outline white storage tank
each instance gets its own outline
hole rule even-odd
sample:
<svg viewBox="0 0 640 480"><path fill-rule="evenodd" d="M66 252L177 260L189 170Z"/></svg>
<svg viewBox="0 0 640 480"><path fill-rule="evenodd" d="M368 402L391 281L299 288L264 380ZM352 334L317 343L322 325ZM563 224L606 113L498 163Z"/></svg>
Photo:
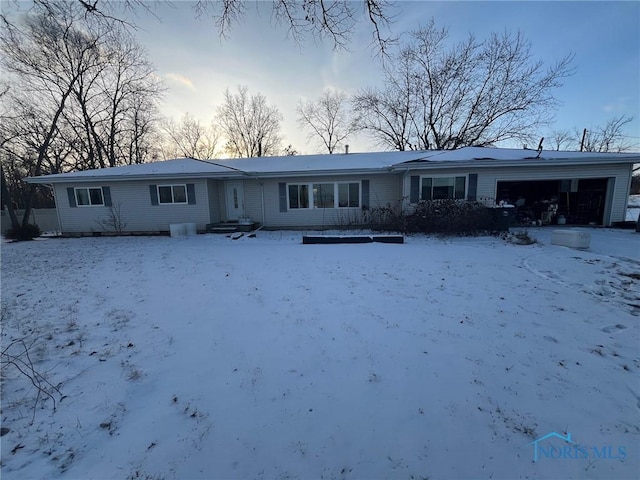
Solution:
<svg viewBox="0 0 640 480"><path fill-rule="evenodd" d="M576 230L563 229L561 230L553 230L551 238L551 244L565 246L578 249L588 249L590 245L590 234L585 232Z"/></svg>
<svg viewBox="0 0 640 480"><path fill-rule="evenodd" d="M185 225L187 225L183 223L181 224L170 224L170 236L173 237L185 236L187 234Z"/></svg>
<svg viewBox="0 0 640 480"><path fill-rule="evenodd" d="M195 223L186 223L182 225L186 226L185 227L185 232L186 236L193 236L197 235L197 224Z"/></svg>

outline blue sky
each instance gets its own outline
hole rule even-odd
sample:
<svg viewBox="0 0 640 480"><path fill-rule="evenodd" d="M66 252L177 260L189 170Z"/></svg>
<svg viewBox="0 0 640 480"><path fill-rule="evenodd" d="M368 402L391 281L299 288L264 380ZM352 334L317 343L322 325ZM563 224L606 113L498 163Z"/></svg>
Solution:
<svg viewBox="0 0 640 480"><path fill-rule="evenodd" d="M159 19L140 14L136 21L141 27L137 35L169 88L163 103L163 113L178 119L187 111L206 123L212 120L225 88L246 85L252 93L260 92L284 114L283 133L285 144L291 143L301 153L319 152L297 125L295 107L299 99L314 99L326 86L354 93L360 88L377 84L380 79L379 63L370 47L371 33L368 24L362 21L354 31L348 52L334 52L331 45L309 39L300 45L287 38L286 29L273 24L269 2L261 2L250 6L244 21L233 26L227 39L220 38L211 18L196 18L190 1L153 7ZM557 111L555 128L573 130L603 125L610 117L621 114L633 116L634 120L624 131L640 151L640 2L424 2L398 2L392 29L396 36L425 24L433 17L439 26L448 27L452 42L472 33L482 40L492 32L521 31L532 44L533 55L549 65L569 53L575 54L575 75L564 80L564 86L555 93L561 104ZM351 151L363 151L376 149L367 136L350 139ZM549 130L539 134L549 137Z"/></svg>

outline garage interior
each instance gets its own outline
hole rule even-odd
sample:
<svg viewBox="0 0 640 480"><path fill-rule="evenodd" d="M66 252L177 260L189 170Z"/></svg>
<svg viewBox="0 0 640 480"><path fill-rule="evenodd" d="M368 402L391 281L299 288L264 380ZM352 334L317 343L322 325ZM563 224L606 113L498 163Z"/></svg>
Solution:
<svg viewBox="0 0 640 480"><path fill-rule="evenodd" d="M605 207L607 196L607 178L595 178L593 179L535 180L531 181L498 181L497 186L497 199L516 206L515 220L517 224L526 225L534 223L543 224L602 225L604 221Z"/></svg>

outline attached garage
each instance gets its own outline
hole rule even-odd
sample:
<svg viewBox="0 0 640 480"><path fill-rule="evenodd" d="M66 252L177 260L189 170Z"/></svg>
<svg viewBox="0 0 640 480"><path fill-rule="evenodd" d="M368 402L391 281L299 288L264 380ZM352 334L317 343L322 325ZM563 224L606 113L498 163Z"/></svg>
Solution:
<svg viewBox="0 0 640 480"><path fill-rule="evenodd" d="M557 223L558 218L563 218L567 224L584 225L604 225L606 209L611 209L611 204L607 205L608 198L607 194L610 178L583 178L576 179L537 180L521 181L497 181L497 198L515 204L517 209L517 219L522 223L532 220L540 221L544 223Z"/></svg>
<svg viewBox="0 0 640 480"><path fill-rule="evenodd" d="M640 154L543 151L471 147L434 153L423 158L396 165L393 170L404 172L403 189L406 207L414 204L420 196L420 182L427 178L465 176L465 196L449 197L474 199L489 205L497 205L502 201L523 206L519 216L523 224L529 222L556 223L559 219L568 224L581 225L602 225L607 226L624 221L634 163L640 163Z"/></svg>

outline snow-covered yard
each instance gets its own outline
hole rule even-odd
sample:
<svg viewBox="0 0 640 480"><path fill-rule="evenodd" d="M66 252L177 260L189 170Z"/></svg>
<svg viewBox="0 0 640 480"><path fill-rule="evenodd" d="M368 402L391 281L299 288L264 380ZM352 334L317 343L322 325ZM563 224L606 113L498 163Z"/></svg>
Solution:
<svg viewBox="0 0 640 480"><path fill-rule="evenodd" d="M2 410L2 477L8 479L49 478L97 479L362 478L440 479L445 478L637 478L640 467L640 235L628 230L593 229L591 250L581 251L550 245L551 228L531 230L540 243L523 247L490 237L447 239L411 236L404 245L301 245L301 232L259 232L258 237L233 240L225 236L55 239L2 245L2 348L15 338L26 338L35 367L61 391L54 413L50 399L33 409L35 390L11 368L3 369ZM572 444L553 437L531 444L551 432L571 437Z"/></svg>

